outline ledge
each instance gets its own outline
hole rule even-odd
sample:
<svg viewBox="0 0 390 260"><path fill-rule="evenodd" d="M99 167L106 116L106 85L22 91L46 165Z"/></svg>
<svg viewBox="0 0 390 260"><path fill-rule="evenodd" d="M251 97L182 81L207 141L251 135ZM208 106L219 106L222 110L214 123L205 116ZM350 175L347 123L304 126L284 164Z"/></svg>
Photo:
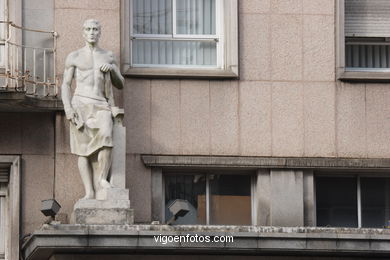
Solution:
<svg viewBox="0 0 390 260"><path fill-rule="evenodd" d="M389 83L390 81L390 72L380 72L360 71L344 71L339 74L338 79L342 81L350 82L363 83Z"/></svg>
<svg viewBox="0 0 390 260"><path fill-rule="evenodd" d="M206 254L267 255L271 254L286 255L330 255L334 256L345 255L390 256L390 230L384 229L325 228L293 227L220 226L182 226L148 225L45 225L38 231L34 232L30 238L25 242L22 248L23 255L25 260L47 259L54 254L79 254L86 253L93 254L97 253L112 254L168 254L173 252L177 254ZM154 236L158 235L182 235L233 236L233 242L214 243L186 242L175 242L164 244L155 241Z"/></svg>
<svg viewBox="0 0 390 260"><path fill-rule="evenodd" d="M238 74L231 70L209 69L188 69L166 68L129 68L128 66L124 66L125 68L122 74L129 77L148 78L170 78L175 79L179 78L194 79L238 79Z"/></svg>
<svg viewBox="0 0 390 260"><path fill-rule="evenodd" d="M51 97L42 98L33 96L29 96L22 92L8 91L0 91L0 111L11 112L36 112L59 111L63 111L63 105L61 100L57 98Z"/></svg>
<svg viewBox="0 0 390 260"><path fill-rule="evenodd" d="M296 169L334 169L339 170L343 169L358 170L390 170L390 158L375 158L371 159L363 158L362 159L356 158L320 158L298 157L254 157L232 156L186 156L164 155L142 155L142 159L144 164L149 167L158 167L189 168L232 168L255 169L261 168Z"/></svg>

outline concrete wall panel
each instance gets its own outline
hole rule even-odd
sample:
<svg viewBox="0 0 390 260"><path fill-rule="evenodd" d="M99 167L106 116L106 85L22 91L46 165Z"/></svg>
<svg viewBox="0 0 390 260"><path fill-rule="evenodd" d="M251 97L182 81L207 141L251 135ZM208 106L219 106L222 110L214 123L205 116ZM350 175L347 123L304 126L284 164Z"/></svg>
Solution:
<svg viewBox="0 0 390 260"><path fill-rule="evenodd" d="M335 60L334 27L334 16L306 15L303 18L303 54L304 78L305 80L328 81L334 81L335 77Z"/></svg>
<svg viewBox="0 0 390 260"><path fill-rule="evenodd" d="M239 12L243 14L256 13L266 13L270 12L271 2L271 0L247 0L245 1L239 1Z"/></svg>
<svg viewBox="0 0 390 260"><path fill-rule="evenodd" d="M367 143L366 136L366 93L365 95L366 88L364 84L356 84L342 83L337 85L336 98L337 96L336 110L336 141L338 156L343 157L366 157L366 147Z"/></svg>
<svg viewBox="0 0 390 260"><path fill-rule="evenodd" d="M211 154L215 155L238 154L239 152L239 143L238 110L238 90L237 81L210 81L210 109L211 117L210 115L211 123Z"/></svg>
<svg viewBox="0 0 390 260"><path fill-rule="evenodd" d="M390 110L390 84L371 84L366 86L366 109L367 145L367 156L374 158L386 158L390 157Z"/></svg>
<svg viewBox="0 0 390 260"><path fill-rule="evenodd" d="M23 155L22 158L21 193L21 202L22 214L21 218L22 224L22 235L30 233L39 228L47 218L41 213L41 201L45 199L49 199L53 198L54 178L54 160L52 156L48 155ZM60 204L63 202L61 199Z"/></svg>
<svg viewBox="0 0 390 260"><path fill-rule="evenodd" d="M130 192L130 197L131 207L134 211L135 222L140 223L150 223L151 221L151 169L144 166L139 155L128 154L126 157L126 186Z"/></svg>
<svg viewBox="0 0 390 260"><path fill-rule="evenodd" d="M242 16L239 27L240 39L240 75L242 80L269 80L271 76L271 57L270 34L270 18L268 15L254 14L247 14Z"/></svg>
<svg viewBox="0 0 390 260"><path fill-rule="evenodd" d="M293 80L302 80L303 63L302 52L303 45L302 36L302 25L303 19L301 15L272 15L271 22L272 25L271 30L271 36L271 76L274 81ZM292 2L296 4L295 7L300 1L293 0L295 1L282 1L285 2ZM294 10L292 3L290 9Z"/></svg>
<svg viewBox="0 0 390 260"><path fill-rule="evenodd" d="M274 226L303 226L304 217L303 184L303 174L301 171L275 170L271 170L271 222L270 224Z"/></svg>
<svg viewBox="0 0 390 260"><path fill-rule="evenodd" d="M336 155L335 140L335 83L331 82L318 83L312 82L304 82L304 103L305 137L305 156L309 157L313 157L317 156L322 157L332 157Z"/></svg>
<svg viewBox="0 0 390 260"><path fill-rule="evenodd" d="M49 155L54 153L54 115L50 113L22 113L22 154L34 154Z"/></svg>
<svg viewBox="0 0 390 260"><path fill-rule="evenodd" d="M272 86L272 150L273 156L302 156L304 151L304 142L303 99L303 87L301 83L275 82Z"/></svg>
<svg viewBox="0 0 390 260"><path fill-rule="evenodd" d="M303 0L303 13L306 14L318 14L329 15L333 16L334 15L335 5L335 1L333 0Z"/></svg>
<svg viewBox="0 0 390 260"><path fill-rule="evenodd" d="M286 14L298 14L302 13L302 0L271 0L271 5L272 11L273 13Z"/></svg>
<svg viewBox="0 0 390 260"><path fill-rule="evenodd" d="M240 139L241 155L251 155L266 156L271 154L272 137L271 112L271 84L268 82L246 81L241 81L239 85L239 93L240 101L239 99L240 127Z"/></svg>
<svg viewBox="0 0 390 260"><path fill-rule="evenodd" d="M185 80L180 82L180 90L181 98L180 107L181 115L180 113L181 121L181 149L183 154L210 154L210 92L209 81L189 81Z"/></svg>
<svg viewBox="0 0 390 260"><path fill-rule="evenodd" d="M177 154L180 150L180 135L181 137L180 128L180 84L179 80L153 80L151 87L151 125L152 147L152 153L166 153Z"/></svg>
<svg viewBox="0 0 390 260"><path fill-rule="evenodd" d="M127 153L151 153L151 80L126 79L126 83L124 91L124 101L125 117L124 124L126 127L126 141Z"/></svg>
<svg viewBox="0 0 390 260"><path fill-rule="evenodd" d="M1 124L0 131L0 154L20 154L22 149L22 114L16 113L6 113L2 112L0 115L0 120Z"/></svg>

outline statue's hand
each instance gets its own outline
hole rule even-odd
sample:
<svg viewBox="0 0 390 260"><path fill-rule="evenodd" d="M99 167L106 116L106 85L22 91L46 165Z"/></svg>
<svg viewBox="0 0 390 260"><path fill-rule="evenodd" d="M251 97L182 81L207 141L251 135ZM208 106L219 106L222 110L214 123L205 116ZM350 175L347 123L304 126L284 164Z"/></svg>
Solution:
<svg viewBox="0 0 390 260"><path fill-rule="evenodd" d="M66 118L74 124L76 125L77 115L77 114L74 110L73 108L67 108L69 109L65 109Z"/></svg>
<svg viewBox="0 0 390 260"><path fill-rule="evenodd" d="M100 66L100 70L104 73L109 72L112 70L113 70L113 65L111 64L104 64Z"/></svg>

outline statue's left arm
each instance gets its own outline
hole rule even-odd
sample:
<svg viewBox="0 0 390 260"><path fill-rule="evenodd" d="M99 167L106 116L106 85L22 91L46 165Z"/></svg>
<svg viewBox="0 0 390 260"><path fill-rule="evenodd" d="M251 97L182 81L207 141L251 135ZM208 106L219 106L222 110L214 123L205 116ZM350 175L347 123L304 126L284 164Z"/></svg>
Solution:
<svg viewBox="0 0 390 260"><path fill-rule="evenodd" d="M103 64L100 69L101 69L102 72L110 72L111 80L113 86L119 89L122 89L124 86L124 79L120 72L120 71L115 58L113 54L110 51L109 56L110 54L111 63L109 64Z"/></svg>

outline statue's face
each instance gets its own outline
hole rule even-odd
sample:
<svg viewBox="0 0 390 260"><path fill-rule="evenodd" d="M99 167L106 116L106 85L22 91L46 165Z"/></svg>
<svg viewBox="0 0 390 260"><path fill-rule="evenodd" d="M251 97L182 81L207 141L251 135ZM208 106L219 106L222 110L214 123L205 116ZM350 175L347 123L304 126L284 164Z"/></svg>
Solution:
<svg viewBox="0 0 390 260"><path fill-rule="evenodd" d="M85 40L89 43L93 44L98 42L101 32L99 27L97 23L93 22L88 22L84 24L83 32L83 36Z"/></svg>

